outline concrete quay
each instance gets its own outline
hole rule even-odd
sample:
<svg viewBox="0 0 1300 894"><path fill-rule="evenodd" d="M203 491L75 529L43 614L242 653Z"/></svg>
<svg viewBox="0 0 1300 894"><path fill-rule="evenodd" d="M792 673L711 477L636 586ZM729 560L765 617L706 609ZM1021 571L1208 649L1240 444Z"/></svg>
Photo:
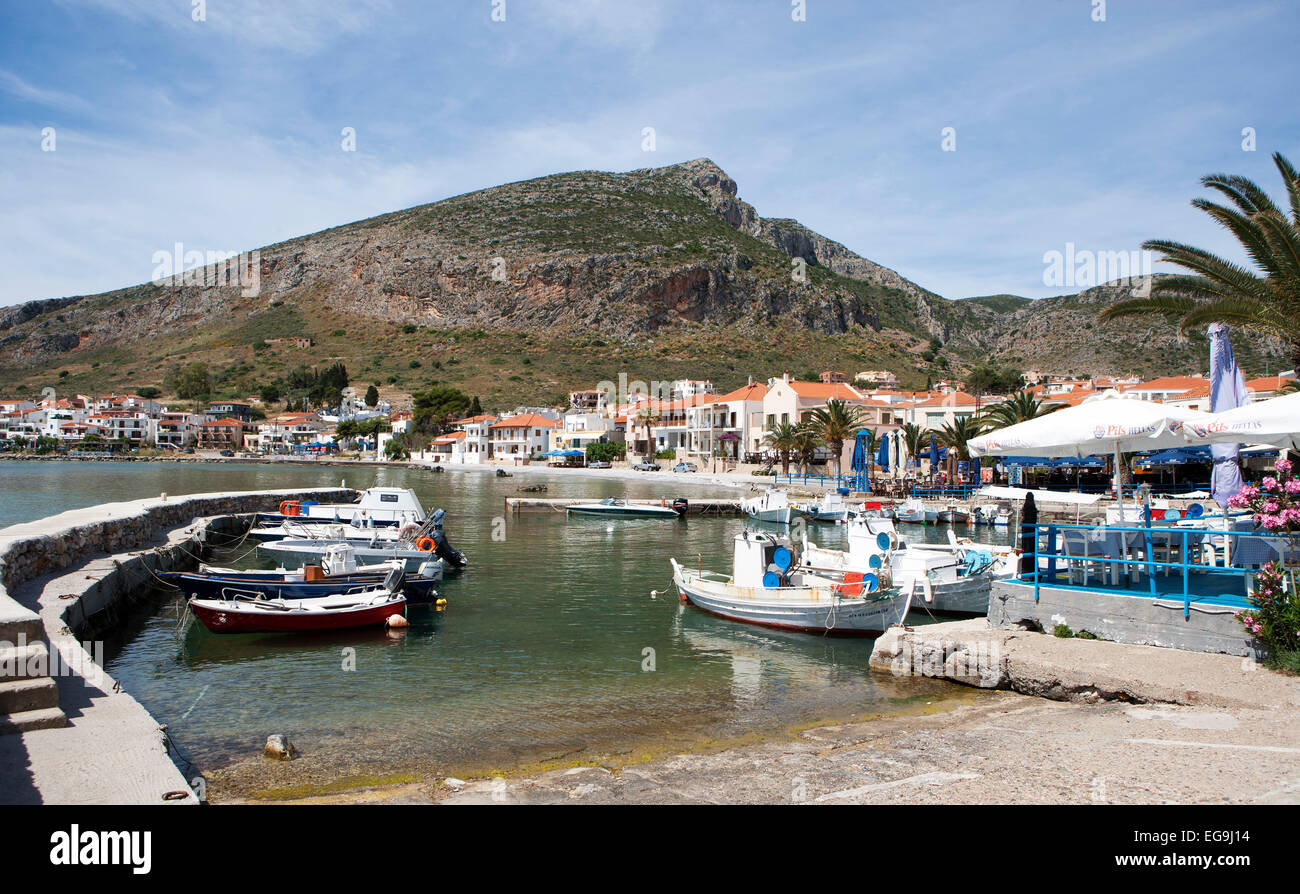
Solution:
<svg viewBox="0 0 1300 894"><path fill-rule="evenodd" d="M0 803L197 803L196 797L168 754L164 733L156 720L98 665L103 647L90 640L119 622L133 594L140 592L158 570L191 566L210 534L239 534L247 524L241 516L274 508L284 499L350 500L356 492L345 488L306 490L282 490L156 498L88 507L0 530Z"/></svg>

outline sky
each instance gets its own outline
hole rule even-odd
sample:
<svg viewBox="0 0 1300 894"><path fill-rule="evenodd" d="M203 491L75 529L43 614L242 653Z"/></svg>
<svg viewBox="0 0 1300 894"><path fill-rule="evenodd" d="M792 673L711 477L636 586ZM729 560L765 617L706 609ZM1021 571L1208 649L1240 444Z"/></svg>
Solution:
<svg viewBox="0 0 1300 894"><path fill-rule="evenodd" d="M1299 3L1294 0L844 0L266 0L0 0L0 304L104 291L149 281L161 250L242 251L378 214L504 183L573 169L630 170L709 156L739 183L739 195L766 217L790 217L948 298L1007 293L1036 297L1079 291L1048 276L1048 252L1133 252L1147 238L1177 239L1241 258L1232 239L1189 205L1204 174L1223 172L1250 176L1280 200L1282 185L1269 155L1278 150L1300 164Z"/></svg>

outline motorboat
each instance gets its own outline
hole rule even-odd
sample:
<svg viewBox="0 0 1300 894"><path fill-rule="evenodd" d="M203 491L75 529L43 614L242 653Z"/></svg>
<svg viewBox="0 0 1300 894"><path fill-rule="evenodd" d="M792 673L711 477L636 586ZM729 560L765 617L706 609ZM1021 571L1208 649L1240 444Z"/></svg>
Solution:
<svg viewBox="0 0 1300 894"><path fill-rule="evenodd" d="M949 530L949 544L909 543L900 538L892 523L882 519L860 519L849 524L848 550L827 549L805 540L803 562L811 568L887 574L893 585L912 597L912 607L952 613L986 613L993 581L1014 576L1017 570L1018 556L1011 548L986 545L959 538Z"/></svg>
<svg viewBox="0 0 1300 894"><path fill-rule="evenodd" d="M683 498L675 499L671 505L642 503L633 503L621 498L609 497L598 501L569 504L565 507L568 512L587 515L654 518L678 518L685 514L688 502Z"/></svg>
<svg viewBox="0 0 1300 894"><path fill-rule="evenodd" d="M287 520L306 525L344 523L364 527L399 527L411 523L419 524L425 521L426 513L415 492L409 488L374 487L364 490L354 503L322 503L315 501L284 500L278 507L278 513L258 513L257 523L275 525Z"/></svg>
<svg viewBox="0 0 1300 894"><path fill-rule="evenodd" d="M876 573L832 572L828 575L802 568L791 545L767 532L746 531L735 536L731 574L689 568L670 558L674 583L682 599L702 610L727 619L776 628L829 635L874 635L904 621L911 598L892 587Z"/></svg>
<svg viewBox="0 0 1300 894"><path fill-rule="evenodd" d="M835 523L844 523L857 516L857 511L844 500L844 495L837 490L823 495L817 502L801 508L808 518L813 521Z"/></svg>
<svg viewBox="0 0 1300 894"><path fill-rule="evenodd" d="M403 570L399 587L411 604L432 602L439 598L434 586L443 572L437 560L424 563L415 574L405 574L403 562L393 561L367 566L357 566L354 552L350 547L338 546L325 555L320 565L307 564L293 570L282 567L272 570L238 569L204 565L194 572L167 571L158 573L159 579L178 588L189 597L209 599L231 599L241 595L256 598L307 599L360 592L381 586L395 568Z"/></svg>
<svg viewBox="0 0 1300 894"><path fill-rule="evenodd" d="M971 520L971 514L966 509L955 504L950 504L944 508L937 511L937 522L943 524L956 524L960 525L969 524Z"/></svg>
<svg viewBox="0 0 1300 894"><path fill-rule="evenodd" d="M918 498L909 498L895 508L895 520L902 522L920 524L934 524L937 520L938 515L937 510L928 507Z"/></svg>
<svg viewBox="0 0 1300 894"><path fill-rule="evenodd" d="M285 600L238 597L228 599L189 599L188 607L204 627L214 633L254 633L327 631L385 625L394 614L404 616L407 599L399 592L382 587L358 593L333 595L316 599Z"/></svg>
<svg viewBox="0 0 1300 894"><path fill-rule="evenodd" d="M451 546L443 529L444 510L439 509L422 525L400 529L401 537L395 540L380 534L376 528L369 539L341 536L285 538L259 544L258 550L277 556L299 556L304 563L311 559L323 559L335 548L341 545L351 548L355 560L370 563L381 563L400 560L407 572L420 573L421 565L436 561L435 579L440 579L445 568L457 569L465 567L469 563L462 552Z"/></svg>
<svg viewBox="0 0 1300 894"><path fill-rule="evenodd" d="M785 525L790 524L796 512L784 490L769 489L756 496L740 500L740 508L754 520Z"/></svg>
<svg viewBox="0 0 1300 894"><path fill-rule="evenodd" d="M396 542L420 527L414 523L407 523L400 528L392 525L362 526L352 522L335 522L324 519L308 521L290 518L277 522L271 521L257 522L246 532L249 539L265 542L287 539L331 539L343 542L370 542L379 541Z"/></svg>
<svg viewBox="0 0 1300 894"><path fill-rule="evenodd" d="M1008 527L1011 520L1011 510L1006 505L992 504L982 504L975 507L973 513L973 520L976 525L981 525L999 527Z"/></svg>

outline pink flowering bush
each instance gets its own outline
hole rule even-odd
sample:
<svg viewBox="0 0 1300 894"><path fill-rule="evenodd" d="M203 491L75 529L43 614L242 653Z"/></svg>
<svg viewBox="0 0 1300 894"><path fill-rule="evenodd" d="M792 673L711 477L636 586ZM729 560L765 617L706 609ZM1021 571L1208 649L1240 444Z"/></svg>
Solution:
<svg viewBox="0 0 1300 894"><path fill-rule="evenodd" d="M1295 567L1288 568L1275 561L1263 566L1256 577L1254 594L1251 601L1255 608L1234 615L1248 632L1267 647L1271 655L1280 656L1300 654L1300 600L1297 596ZM1229 507L1252 510L1256 522L1264 531L1287 535L1292 558L1300 552L1300 480L1293 476L1293 464L1284 458L1275 464L1275 475L1264 477L1258 487L1246 485L1229 502Z"/></svg>

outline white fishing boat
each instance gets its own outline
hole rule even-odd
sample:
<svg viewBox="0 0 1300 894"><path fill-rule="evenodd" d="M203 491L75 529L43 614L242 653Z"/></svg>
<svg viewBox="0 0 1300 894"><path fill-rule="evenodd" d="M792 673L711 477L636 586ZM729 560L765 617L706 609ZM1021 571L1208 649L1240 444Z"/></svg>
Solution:
<svg viewBox="0 0 1300 894"><path fill-rule="evenodd" d="M409 488L371 487L362 492L357 501L350 503L321 503L313 501L286 500L281 503L277 513L259 513L257 521L262 524L277 524L289 519L300 524L333 523L353 524L363 527L399 527L411 523L420 524L426 520L426 512L415 492Z"/></svg>
<svg viewBox="0 0 1300 894"><path fill-rule="evenodd" d="M903 622L911 599L894 588L883 588L878 574L852 572L824 574L800 568L792 549L766 532L745 532L734 537L733 567L730 574L687 568L671 558L675 584L682 599L707 612L733 620L765 626L828 635L873 635Z"/></svg>
<svg viewBox="0 0 1300 894"><path fill-rule="evenodd" d="M368 565L401 562L406 572L419 573L440 581L445 571L446 563L434 553L434 547L426 549L408 541L391 542L377 541L366 543L348 541L344 543L331 539L315 539L287 538L261 544L257 547L258 551L274 556L278 561L286 562L292 560L300 564L314 560L318 563L341 545L347 546L357 561Z"/></svg>
<svg viewBox="0 0 1300 894"><path fill-rule="evenodd" d="M960 525L969 524L971 519L970 512L963 507L954 504L950 504L944 508L937 511L937 521L942 524L955 524Z"/></svg>
<svg viewBox="0 0 1300 894"><path fill-rule="evenodd" d="M745 498L740 501L741 509L754 520L765 522L789 525L796 512L784 490L770 489L754 497Z"/></svg>
<svg viewBox="0 0 1300 894"><path fill-rule="evenodd" d="M808 518L814 521L836 523L845 523L857 515L856 510L844 500L843 495L836 491L823 495L817 502L801 508Z"/></svg>
<svg viewBox="0 0 1300 894"><path fill-rule="evenodd" d="M565 507L567 512L588 515L653 518L677 518L686 512L686 501L682 499L675 500L672 505L631 503L621 498L609 497L599 501L570 504Z"/></svg>
<svg viewBox="0 0 1300 894"><path fill-rule="evenodd" d="M894 586L912 596L912 607L952 613L986 613L993 581L1016 575L1018 557L1012 549L960 540L950 531L948 544L911 544L901 539L890 521L879 519L860 519L849 524L848 550L833 550L805 541L803 560L809 567L886 574Z"/></svg>
<svg viewBox="0 0 1300 894"><path fill-rule="evenodd" d="M973 520L976 525L981 525L999 527L1007 527L1011 520L1011 510L1007 506L999 504L981 504L974 508Z"/></svg>
<svg viewBox="0 0 1300 894"><path fill-rule="evenodd" d="M895 508L895 519L901 522L920 524L934 524L937 520L937 510L927 507L924 502L916 498L909 498Z"/></svg>

